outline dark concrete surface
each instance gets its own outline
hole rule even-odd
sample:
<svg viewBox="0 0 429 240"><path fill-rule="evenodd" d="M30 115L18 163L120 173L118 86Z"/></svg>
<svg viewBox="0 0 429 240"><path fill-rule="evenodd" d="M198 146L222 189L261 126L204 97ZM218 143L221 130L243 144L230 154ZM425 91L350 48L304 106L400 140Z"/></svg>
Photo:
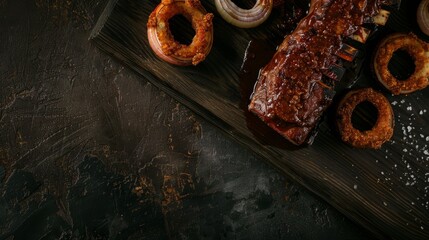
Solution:
<svg viewBox="0 0 429 240"><path fill-rule="evenodd" d="M253 153L230 139L216 127L209 124L126 68L95 48L87 39L107 0L0 0L0 239L372 239L370 233L350 221L326 203L293 182Z"/></svg>

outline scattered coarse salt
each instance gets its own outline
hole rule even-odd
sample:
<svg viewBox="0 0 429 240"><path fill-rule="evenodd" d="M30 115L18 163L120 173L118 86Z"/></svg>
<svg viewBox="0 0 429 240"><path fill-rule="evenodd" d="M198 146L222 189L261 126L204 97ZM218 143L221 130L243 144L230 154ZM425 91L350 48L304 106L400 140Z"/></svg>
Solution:
<svg viewBox="0 0 429 240"><path fill-rule="evenodd" d="M393 192L396 181L392 181L392 179L398 180L402 186L409 188L415 188L424 189L424 192L416 198L410 199L409 203L413 206L421 206L429 210L429 172L423 170L429 166L429 135L427 131L427 126L425 126L425 119L427 110L420 108L420 105L414 105L413 102L409 102L405 99L394 99L390 104L396 108L401 108L402 112L395 117L397 136L389 142L388 147L393 146L394 151L389 151L389 148L385 149L384 158L380 163L391 163L390 169L381 169L378 171L380 178L376 178L377 183L383 184L393 188ZM382 204L387 207L389 201L382 201ZM355 190L359 187L355 183L353 187ZM380 161L375 160L377 164ZM395 162L390 162L391 159Z"/></svg>

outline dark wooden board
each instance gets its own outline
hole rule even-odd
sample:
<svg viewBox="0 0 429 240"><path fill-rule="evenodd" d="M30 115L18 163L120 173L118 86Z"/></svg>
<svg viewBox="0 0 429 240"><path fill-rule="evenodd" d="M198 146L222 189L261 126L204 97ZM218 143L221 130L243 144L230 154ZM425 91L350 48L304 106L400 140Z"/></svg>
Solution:
<svg viewBox="0 0 429 240"><path fill-rule="evenodd" d="M247 146L282 170L289 176L323 198L350 218L366 227L382 238L407 239L429 239L429 130L426 126L429 122L428 104L429 100L429 89L405 96L393 96L382 90L371 76L368 64L364 64L359 80L354 87L370 86L383 91L393 105L396 119L395 133L393 139L379 150L357 150L346 145L339 140L331 123L326 120L322 122L318 135L313 145L296 149L285 147L283 143L278 144L249 128L246 111L242 109L242 101L249 96L241 96L239 74L244 52L250 39L263 39L274 46L280 33L275 13L262 27L250 30L239 29L225 23L216 12L212 1L202 1L207 10L215 13L214 27L215 31L215 41L212 51L205 62L196 67L175 67L156 58L152 52L147 41L146 24L148 15L160 1L111 0L99 20L90 37L96 45L151 81L155 85L222 129L233 138ZM418 1L407 1L402 4L400 11L393 12L386 27L378 31L369 42L366 51L367 55L373 51L373 47L382 37L391 32L407 32L412 31L427 40L418 29L415 19L415 11Z"/></svg>

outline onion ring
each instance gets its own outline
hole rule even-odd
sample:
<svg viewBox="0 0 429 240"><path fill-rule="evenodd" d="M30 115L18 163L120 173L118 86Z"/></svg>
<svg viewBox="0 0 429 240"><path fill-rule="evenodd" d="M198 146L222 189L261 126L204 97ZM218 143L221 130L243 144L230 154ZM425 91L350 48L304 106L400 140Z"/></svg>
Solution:
<svg viewBox="0 0 429 240"><path fill-rule="evenodd" d="M212 47L213 41L213 25L212 21L213 17L213 13L207 13L199 0L162 0L161 2L150 15L147 25L148 38L151 48L158 57L167 62L178 66L196 65L205 59ZM176 41L169 28L169 24L168 20L179 14L182 15L191 22L192 26L195 31L195 35L192 40L191 44L187 45L182 44Z"/></svg>
<svg viewBox="0 0 429 240"><path fill-rule="evenodd" d="M354 147L361 148L373 148L378 149L387 141L393 136L394 116L392 108L388 100L384 95L369 88L364 88L366 89L355 90L348 93L340 102L337 111L337 124L342 140ZM378 111L378 116L375 124L372 129L365 131L361 131L355 128L352 123L352 115L357 105L367 101L374 105Z"/></svg>
<svg viewBox="0 0 429 240"><path fill-rule="evenodd" d="M252 28L257 26L261 24L268 18L271 13L273 6L273 0L257 0L254 6L250 9L244 9L240 8L234 3L230 0L215 0L215 3L217 10L224 20L233 25L238 27L245 28Z"/></svg>
<svg viewBox="0 0 429 240"><path fill-rule="evenodd" d="M411 33L409 34L392 34L381 42L374 56L373 66L374 72L378 81L391 92L396 95L401 94L407 94L427 87L429 83L429 45L425 42L421 40L416 36ZM413 58L415 66L415 71L408 79L401 81L394 77L390 72L388 68L388 65L394 53L399 50L405 51Z"/></svg>

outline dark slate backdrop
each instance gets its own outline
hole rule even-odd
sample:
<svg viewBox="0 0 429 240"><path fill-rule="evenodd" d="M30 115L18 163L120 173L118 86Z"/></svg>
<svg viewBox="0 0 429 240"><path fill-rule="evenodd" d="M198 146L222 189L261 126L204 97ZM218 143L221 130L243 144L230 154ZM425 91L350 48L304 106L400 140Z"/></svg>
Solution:
<svg viewBox="0 0 429 240"><path fill-rule="evenodd" d="M362 228L351 222L327 204L290 180L249 151L151 85L144 79L103 54L88 41L88 35L108 0L0 0L0 239L372 239L371 235Z"/></svg>

